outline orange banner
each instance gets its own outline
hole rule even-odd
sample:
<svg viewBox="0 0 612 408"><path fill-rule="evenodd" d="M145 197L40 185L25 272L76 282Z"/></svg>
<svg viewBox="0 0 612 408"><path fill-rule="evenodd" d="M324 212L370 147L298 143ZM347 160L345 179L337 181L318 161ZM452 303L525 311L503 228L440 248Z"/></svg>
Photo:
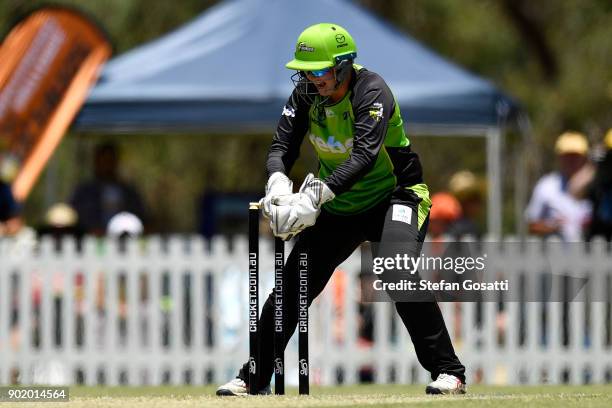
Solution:
<svg viewBox="0 0 612 408"><path fill-rule="evenodd" d="M57 7L36 10L13 28L0 47L0 150L9 154L21 163L18 173L12 184L15 197L20 201L25 200L41 172L84 102L90 89L95 83L101 66L111 55L112 47L103 32L87 18L74 10Z"/></svg>

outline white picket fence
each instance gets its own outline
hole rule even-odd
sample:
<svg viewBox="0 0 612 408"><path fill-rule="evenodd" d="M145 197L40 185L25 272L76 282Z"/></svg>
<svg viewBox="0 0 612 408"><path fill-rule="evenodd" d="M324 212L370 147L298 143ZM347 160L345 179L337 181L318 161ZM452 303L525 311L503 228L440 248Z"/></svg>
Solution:
<svg viewBox="0 0 612 408"><path fill-rule="evenodd" d="M0 239L0 384L20 383L89 384L196 384L217 383L233 377L248 355L247 320L247 240L237 238L231 247L221 238L208 243L197 237L173 237L167 240L156 237L141 241L129 241L122 252L117 242L87 238L79 252L74 241L64 240L61 251L56 251L52 240L24 244ZM612 345L610 299L612 255L606 250L583 252L559 253L559 261L590 272L592 299L608 301L571 301L565 313L563 302L530 302L440 303L459 358L467 367L467 381L491 384L582 383L612 382ZM311 307L310 334L311 382L321 384L358 383L359 372L372 374L374 382L423 383L430 377L419 365L408 335L390 303L374 303L374 342L358 338L359 256L358 250L336 272L334 279ZM269 240L261 241L261 304L272 288L273 254ZM522 262L512 264L525 270L526 288L535 288L540 267L538 250L520 256ZM297 383L297 347L294 338L286 351L288 383ZM499 245L490 248L502 257L516 256ZM566 313L569 331L564 343L562 321ZM342 292L340 300L333 295Z"/></svg>

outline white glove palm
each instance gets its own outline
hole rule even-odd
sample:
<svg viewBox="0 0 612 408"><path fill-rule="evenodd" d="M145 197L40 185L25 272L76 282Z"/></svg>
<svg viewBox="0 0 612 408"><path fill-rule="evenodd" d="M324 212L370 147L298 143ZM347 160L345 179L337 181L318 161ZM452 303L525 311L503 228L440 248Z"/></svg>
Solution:
<svg viewBox="0 0 612 408"><path fill-rule="evenodd" d="M319 179L315 178L313 174L308 174L301 187L298 193L289 195L277 196L272 200L272 212L271 223L274 234L286 240L300 232L305 228L314 225L319 214L322 204L333 199L336 195Z"/></svg>

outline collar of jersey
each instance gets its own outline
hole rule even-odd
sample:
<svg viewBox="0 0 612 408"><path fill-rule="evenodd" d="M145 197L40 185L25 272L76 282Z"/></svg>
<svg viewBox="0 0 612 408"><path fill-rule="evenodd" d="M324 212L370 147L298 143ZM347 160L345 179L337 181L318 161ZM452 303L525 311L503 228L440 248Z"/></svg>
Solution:
<svg viewBox="0 0 612 408"><path fill-rule="evenodd" d="M326 104L328 103L323 104L324 107L332 107L337 105L343 102L346 98L350 97L350 95L352 92L352 90L350 88L341 100L338 101L331 104Z"/></svg>

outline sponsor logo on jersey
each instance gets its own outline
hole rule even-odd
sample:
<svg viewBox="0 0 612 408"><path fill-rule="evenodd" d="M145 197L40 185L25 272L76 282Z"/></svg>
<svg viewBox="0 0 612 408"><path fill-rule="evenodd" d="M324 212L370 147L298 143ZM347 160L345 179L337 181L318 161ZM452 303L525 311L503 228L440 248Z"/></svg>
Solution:
<svg viewBox="0 0 612 408"><path fill-rule="evenodd" d="M381 120L383 115L383 107L382 103L375 102L372 106L372 109L369 110L369 115L377 122Z"/></svg>
<svg viewBox="0 0 612 408"><path fill-rule="evenodd" d="M290 117L295 117L295 109L291 107L284 106L282 113L282 115Z"/></svg>
<svg viewBox="0 0 612 408"><path fill-rule="evenodd" d="M347 139L343 144L341 141L335 140L335 136L329 136L326 142L320 137L310 133L309 139L316 147L319 150L330 153L344 154L348 152L352 149L353 145L353 138Z"/></svg>
<svg viewBox="0 0 612 408"><path fill-rule="evenodd" d="M326 108L325 111L326 116L329 117L335 117L335 114L332 109L330 109Z"/></svg>

